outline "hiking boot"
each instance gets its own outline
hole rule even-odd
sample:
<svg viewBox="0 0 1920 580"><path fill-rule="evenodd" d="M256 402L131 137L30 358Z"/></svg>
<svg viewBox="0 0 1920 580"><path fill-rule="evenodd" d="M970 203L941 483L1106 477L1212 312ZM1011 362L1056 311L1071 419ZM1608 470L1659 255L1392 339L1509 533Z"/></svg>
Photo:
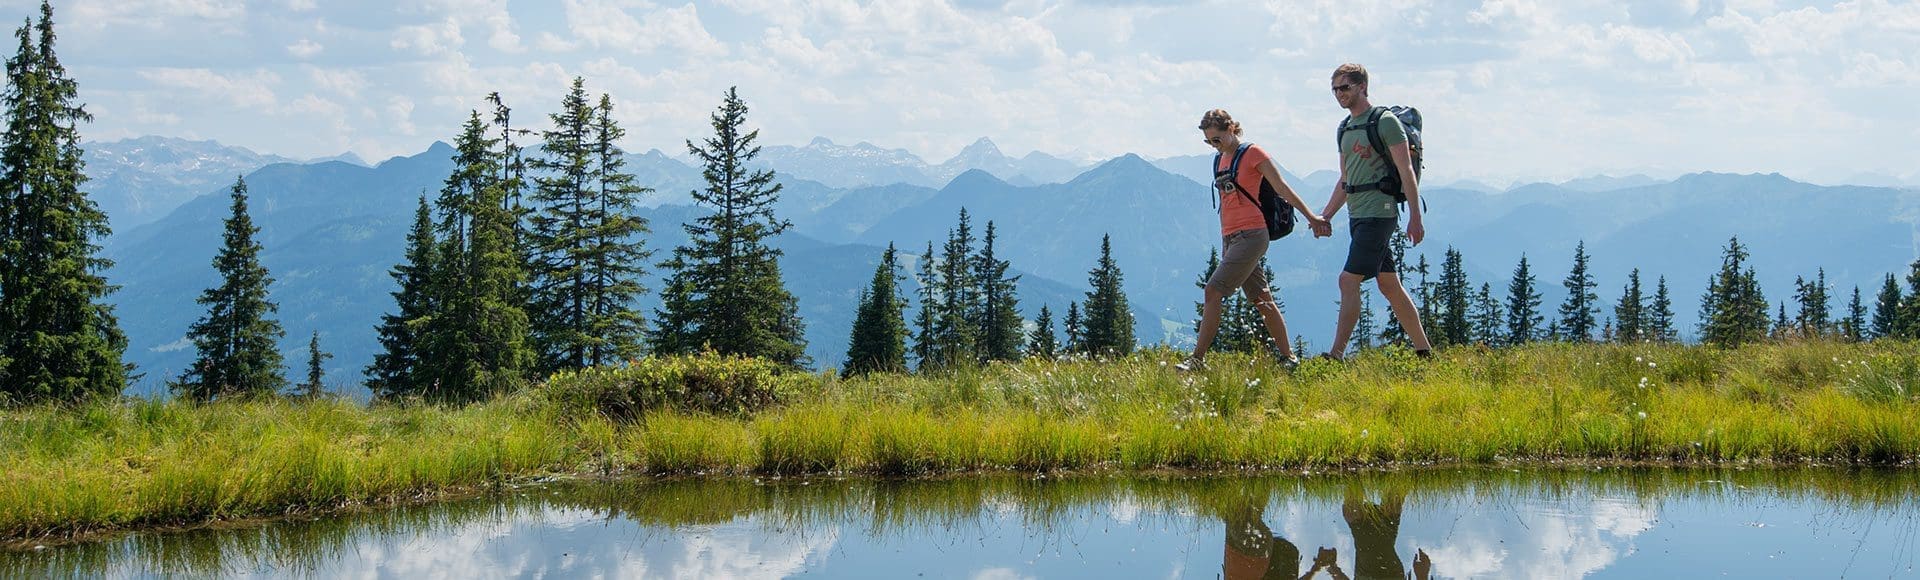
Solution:
<svg viewBox="0 0 1920 580"><path fill-rule="evenodd" d="M1418 358L1425 359L1431 359L1433 355L1430 349L1418 349L1413 352Z"/></svg>
<svg viewBox="0 0 1920 580"><path fill-rule="evenodd" d="M1205 369L1203 360L1197 358L1189 357L1181 362L1174 365L1175 370L1182 373L1187 373L1200 371Z"/></svg>
<svg viewBox="0 0 1920 580"><path fill-rule="evenodd" d="M1334 355L1329 352L1327 353L1323 353L1315 357L1321 360L1330 361L1336 363L1343 363L1346 361L1343 357Z"/></svg>
<svg viewBox="0 0 1920 580"><path fill-rule="evenodd" d="M1288 358L1281 359L1279 364L1284 371L1292 372L1298 368L1302 361L1297 357L1286 357Z"/></svg>

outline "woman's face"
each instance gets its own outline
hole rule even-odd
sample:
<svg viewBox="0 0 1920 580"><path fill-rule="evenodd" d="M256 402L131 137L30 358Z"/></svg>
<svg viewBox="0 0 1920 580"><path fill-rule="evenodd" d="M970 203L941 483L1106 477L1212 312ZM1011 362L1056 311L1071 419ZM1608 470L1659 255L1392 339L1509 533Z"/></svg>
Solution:
<svg viewBox="0 0 1920 580"><path fill-rule="evenodd" d="M1237 143L1237 138L1229 130L1208 128L1203 130L1203 139L1210 146L1223 153L1230 151Z"/></svg>

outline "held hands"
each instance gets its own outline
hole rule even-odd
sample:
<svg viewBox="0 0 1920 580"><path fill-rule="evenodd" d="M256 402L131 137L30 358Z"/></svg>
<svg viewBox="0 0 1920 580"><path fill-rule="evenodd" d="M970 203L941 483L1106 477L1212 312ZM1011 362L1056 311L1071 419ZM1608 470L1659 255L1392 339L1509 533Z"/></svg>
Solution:
<svg viewBox="0 0 1920 580"><path fill-rule="evenodd" d="M1332 232L1332 226L1329 219L1309 213L1306 213L1310 228L1316 238L1330 237Z"/></svg>

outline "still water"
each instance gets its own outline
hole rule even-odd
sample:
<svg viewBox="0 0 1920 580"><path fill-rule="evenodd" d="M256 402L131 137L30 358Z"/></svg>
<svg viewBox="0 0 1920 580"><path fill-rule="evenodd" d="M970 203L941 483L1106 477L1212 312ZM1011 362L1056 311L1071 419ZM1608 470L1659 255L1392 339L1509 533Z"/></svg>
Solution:
<svg viewBox="0 0 1920 580"><path fill-rule="evenodd" d="M904 481L843 479L600 482L521 487L471 499L315 519L200 530L135 534L30 551L0 552L0 577L276 576L417 578L421 577L1182 578L1479 578L1702 578L1920 578L1920 471L1607 469L1560 471L1483 470L1241 477L1067 477L1006 476Z"/></svg>

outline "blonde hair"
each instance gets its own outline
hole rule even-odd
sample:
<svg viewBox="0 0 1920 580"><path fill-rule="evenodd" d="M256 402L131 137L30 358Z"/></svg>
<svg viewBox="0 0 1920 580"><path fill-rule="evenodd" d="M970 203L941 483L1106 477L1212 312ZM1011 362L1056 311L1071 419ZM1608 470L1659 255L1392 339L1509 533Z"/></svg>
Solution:
<svg viewBox="0 0 1920 580"><path fill-rule="evenodd" d="M1228 131L1237 136L1242 134L1241 124L1234 120L1224 109L1213 109L1204 114L1199 126L1201 130L1213 129L1217 130Z"/></svg>
<svg viewBox="0 0 1920 580"><path fill-rule="evenodd" d="M1343 77L1347 77L1352 83L1357 84L1364 85L1368 84L1368 72L1362 65L1355 63L1346 63L1337 67L1332 76L1332 80L1339 80ZM1365 96L1364 91L1361 95Z"/></svg>

